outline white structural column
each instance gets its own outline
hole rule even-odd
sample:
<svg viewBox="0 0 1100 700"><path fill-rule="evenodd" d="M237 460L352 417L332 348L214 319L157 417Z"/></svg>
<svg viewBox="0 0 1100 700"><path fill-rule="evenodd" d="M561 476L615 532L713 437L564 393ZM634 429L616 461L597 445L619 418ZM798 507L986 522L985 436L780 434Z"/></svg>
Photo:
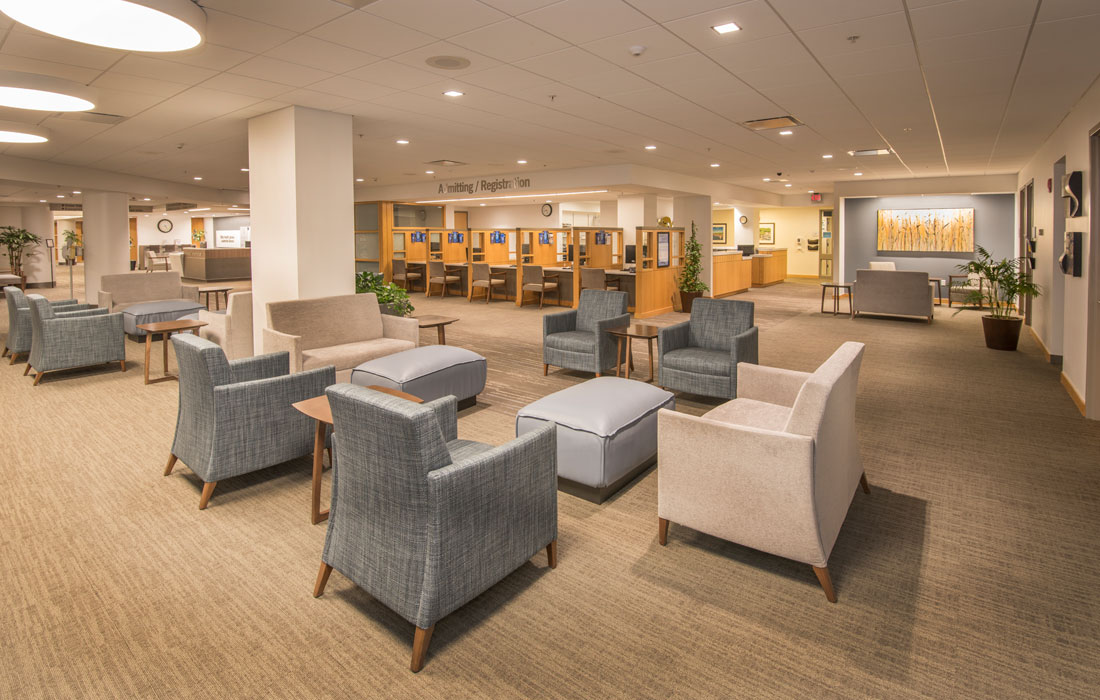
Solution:
<svg viewBox="0 0 1100 700"><path fill-rule="evenodd" d="M252 278L255 351L262 352L262 330L266 325L266 303L276 301L354 293L354 195L351 116L296 106L249 119L249 146Z"/></svg>
<svg viewBox="0 0 1100 700"><path fill-rule="evenodd" d="M129 199L127 194L112 192L85 192L83 196L83 235L86 302L97 304L101 278L105 275L129 272Z"/></svg>
<svg viewBox="0 0 1100 700"><path fill-rule="evenodd" d="M655 227L657 223L657 196L652 194L621 196L618 201L617 213L618 227L623 228L625 245L635 245L635 231L636 227Z"/></svg>
<svg viewBox="0 0 1100 700"><path fill-rule="evenodd" d="M47 204L22 206L22 228L40 237L43 243L33 248L33 255L24 255L23 266L27 279L28 284L42 284L51 282L51 249L47 247L46 241L53 239L53 215Z"/></svg>
<svg viewBox="0 0 1100 700"><path fill-rule="evenodd" d="M673 203L673 221L675 226L684 228L686 237L690 237L692 221L696 227L698 240L701 245L702 255L702 279L708 286L712 286L712 200L710 196L698 195L675 197Z"/></svg>
<svg viewBox="0 0 1100 700"><path fill-rule="evenodd" d="M601 200L599 203L599 225L604 227L613 228L618 227L618 200Z"/></svg>

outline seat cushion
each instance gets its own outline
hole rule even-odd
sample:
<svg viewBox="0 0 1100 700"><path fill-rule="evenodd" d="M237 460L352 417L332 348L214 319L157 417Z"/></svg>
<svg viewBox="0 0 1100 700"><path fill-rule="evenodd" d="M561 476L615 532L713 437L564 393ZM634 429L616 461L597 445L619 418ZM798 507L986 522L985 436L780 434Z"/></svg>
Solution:
<svg viewBox="0 0 1100 700"><path fill-rule="evenodd" d="M613 435L672 400L673 394L648 383L613 377L598 377L548 395L522 408L517 415L552 421L562 426L567 426L605 437Z"/></svg>
<svg viewBox="0 0 1100 700"><path fill-rule="evenodd" d="M175 320L197 313L203 306L197 302L189 300L175 299L146 302L141 302L129 305L123 311L123 323L125 332L132 335L144 336L146 332L137 328L137 324L142 324Z"/></svg>
<svg viewBox="0 0 1100 700"><path fill-rule="evenodd" d="M0 273L0 286L19 286L22 282L22 278L13 274L5 273Z"/></svg>
<svg viewBox="0 0 1100 700"><path fill-rule="evenodd" d="M544 344L550 348L569 352L588 353L595 353L597 338L596 333L589 331L565 331L547 335L544 340Z"/></svg>
<svg viewBox="0 0 1100 700"><path fill-rule="evenodd" d="M302 350L302 369L307 370L332 365L339 371L351 369L364 362L376 358L415 348L411 341L381 337L375 339L307 350Z"/></svg>
<svg viewBox="0 0 1100 700"><path fill-rule="evenodd" d="M739 398L726 402L706 413L703 417L708 419L730 424L746 426L781 432L785 429L790 416L790 409L784 406L750 399Z"/></svg>
<svg viewBox="0 0 1100 700"><path fill-rule="evenodd" d="M400 390L427 401L450 395L455 396L460 401L477 395L484 390L487 373L487 364L485 358L474 352L458 347L442 345L428 345L381 357L358 365L351 373L351 383L363 386L377 385Z"/></svg>
<svg viewBox="0 0 1100 700"><path fill-rule="evenodd" d="M695 347L688 347L674 350L664 353L660 359L662 366L668 369L677 370L699 374L706 374L718 376L730 376L733 370L732 358L729 352Z"/></svg>

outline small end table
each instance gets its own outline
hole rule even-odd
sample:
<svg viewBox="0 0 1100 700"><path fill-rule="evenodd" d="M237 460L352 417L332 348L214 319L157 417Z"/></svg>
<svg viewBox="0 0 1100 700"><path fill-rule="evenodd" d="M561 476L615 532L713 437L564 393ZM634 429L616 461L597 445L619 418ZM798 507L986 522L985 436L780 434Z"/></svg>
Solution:
<svg viewBox="0 0 1100 700"><path fill-rule="evenodd" d="M425 315L416 317L420 329L437 328L438 342L441 345L446 345L445 330L446 326L458 321L460 319L439 315Z"/></svg>
<svg viewBox="0 0 1100 700"><path fill-rule="evenodd" d="M228 298L229 292L234 288L231 286L210 286L208 287L201 287L197 290L199 295L205 295L204 305L208 308L209 306L210 295L213 294L215 302L215 310L220 310L221 295L224 295L227 309L228 307Z"/></svg>
<svg viewBox="0 0 1100 700"><path fill-rule="evenodd" d="M947 284L945 278L934 277L930 277L930 283L935 283L936 288L936 292L934 300L934 305L938 306L942 306L942 287Z"/></svg>
<svg viewBox="0 0 1100 700"><path fill-rule="evenodd" d="M649 356L649 373L648 382L652 382L654 378L653 342L658 336L660 327L647 324L634 323L628 326L609 329L609 333L618 340L617 351L617 359L623 355L623 344L625 340L627 362L626 377L629 378L632 362L632 340L635 338L647 340ZM621 363L617 362L616 369L616 376L620 376Z"/></svg>
<svg viewBox="0 0 1100 700"><path fill-rule="evenodd" d="M846 290L849 303L849 316L854 317L853 295L852 288L854 283L825 283L821 283L822 288L821 307L821 313L829 313L825 308L825 297L827 289L832 289L833 295L833 308L832 313L834 316L840 314L840 289Z"/></svg>
<svg viewBox="0 0 1100 700"><path fill-rule="evenodd" d="M171 380L178 380L178 376L169 374L168 369L168 343L171 333L190 331L197 336L198 329L208 324L204 322L190 319L178 319L175 320L138 324L137 328L145 332L145 348L144 381L146 385ZM150 379L150 361L152 340L154 334L161 334L163 346L163 365L164 373L162 377Z"/></svg>

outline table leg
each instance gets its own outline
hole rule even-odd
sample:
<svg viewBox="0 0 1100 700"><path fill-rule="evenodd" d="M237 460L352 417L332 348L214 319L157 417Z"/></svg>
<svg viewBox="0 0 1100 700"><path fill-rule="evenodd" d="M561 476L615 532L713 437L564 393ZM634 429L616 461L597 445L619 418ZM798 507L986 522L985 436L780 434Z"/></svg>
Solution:
<svg viewBox="0 0 1100 700"><path fill-rule="evenodd" d="M311 524L317 524L328 518L330 510L320 511L320 496L326 426L324 422L317 420L316 424L313 460L312 485L311 516Z"/></svg>
<svg viewBox="0 0 1100 700"><path fill-rule="evenodd" d="M649 363L649 377L648 381L653 383L654 379L653 351L653 338L648 338L647 341L648 345Z"/></svg>
<svg viewBox="0 0 1100 700"><path fill-rule="evenodd" d="M822 285L821 304L821 313L826 313L824 305L826 292L826 287Z"/></svg>
<svg viewBox="0 0 1100 700"><path fill-rule="evenodd" d="M628 362L627 369L627 376L629 379L630 372L634 370L633 359L632 346L632 342L633 338L629 336L627 338L627 358Z"/></svg>
<svg viewBox="0 0 1100 700"><path fill-rule="evenodd" d="M621 377L621 373L624 356L623 355L623 344L624 338L621 336L617 337L616 358L616 368L615 377Z"/></svg>
<svg viewBox="0 0 1100 700"><path fill-rule="evenodd" d="M445 326L440 324L437 328L438 336L438 343L441 345L446 345L445 332Z"/></svg>
<svg viewBox="0 0 1100 700"><path fill-rule="evenodd" d="M839 311L840 287L833 287L833 307L834 305L833 314L834 316L838 315Z"/></svg>
<svg viewBox="0 0 1100 700"><path fill-rule="evenodd" d="M149 369L151 354L152 333L146 332L145 341L145 351L144 374L144 382L147 386L150 382L149 375Z"/></svg>
<svg viewBox="0 0 1100 700"><path fill-rule="evenodd" d="M162 333L162 337L163 373L166 378L169 374L168 367L168 350L169 340L171 333L169 332Z"/></svg>

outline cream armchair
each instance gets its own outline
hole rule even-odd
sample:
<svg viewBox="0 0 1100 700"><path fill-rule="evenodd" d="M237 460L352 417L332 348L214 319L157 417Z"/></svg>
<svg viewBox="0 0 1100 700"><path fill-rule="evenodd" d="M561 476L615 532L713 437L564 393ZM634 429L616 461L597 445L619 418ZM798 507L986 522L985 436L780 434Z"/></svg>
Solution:
<svg viewBox="0 0 1100 700"><path fill-rule="evenodd" d="M199 309L198 320L205 322L206 326L200 329L200 336L217 344L224 350L227 359L234 360L253 356L253 316L251 292L237 292L229 295L225 313Z"/></svg>
<svg viewBox="0 0 1100 700"><path fill-rule="evenodd" d="M699 417L662 409L658 416L658 493L659 543L666 545L670 521L732 542L811 565L830 603L837 600L826 565L858 484L869 493L862 466L855 426L855 402L859 369L864 347L862 343L846 342L812 374L742 363L738 364L738 397Z"/></svg>

